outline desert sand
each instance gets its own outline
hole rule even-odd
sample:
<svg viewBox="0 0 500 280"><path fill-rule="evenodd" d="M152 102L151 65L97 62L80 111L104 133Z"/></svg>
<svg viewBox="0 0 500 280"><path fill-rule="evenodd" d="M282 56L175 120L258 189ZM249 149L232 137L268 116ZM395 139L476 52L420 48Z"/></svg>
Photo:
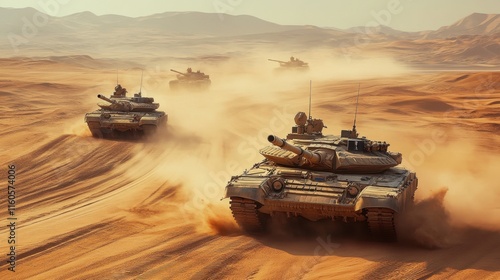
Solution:
<svg viewBox="0 0 500 280"><path fill-rule="evenodd" d="M209 92L193 93L168 91L168 79L174 77L165 69L145 77L142 93L155 97L169 114L169 131L150 140L118 141L92 138L83 120L84 114L96 108L96 93L109 94L114 86L116 74L112 67L97 69L54 59L2 59L2 98L1 139L3 150L0 159L4 167L13 162L17 167L18 221L18 258L15 279L117 279L200 278L267 279L364 278L368 279L409 278L498 278L500 253L500 193L496 176L500 141L499 132L498 72L419 72L406 68L400 73L366 73L363 79L321 77L313 82L312 116L323 118L328 127L325 132L333 134L351 126L358 82L361 88L357 126L361 134L391 142L391 149L403 152L406 166L416 169L420 182L417 198L417 211L410 213L406 223L405 240L394 244L373 242L364 232L341 225L308 225L290 230L273 230L269 235L253 237L241 232L231 217L227 199L221 201L225 184L228 179L261 159L257 149L266 145L265 136L270 133L285 135L293 123L293 115L300 110L307 110L309 76L315 73L274 75L272 71L228 74L223 72L240 63L230 60L210 73L215 81ZM139 91L140 71L132 68L121 72L120 82L132 92ZM0 278L14 279L2 262ZM7 230L3 227L0 234L6 236ZM73 57L75 62L86 57ZM400 66L387 64L387 69Z"/></svg>
<svg viewBox="0 0 500 280"><path fill-rule="evenodd" d="M395 279L500 279L500 186L498 176L500 148L500 102L498 56L491 56L498 44L498 33L447 40L437 33L420 39L405 39L382 43L386 35L361 46L353 46L349 58L339 49L329 49L328 44L315 48L319 36L314 29L299 32L310 37L299 45L294 41L278 50L267 40L277 34L250 35L213 39L205 45L204 37L167 37L149 32L122 45L110 37L101 48L78 43L89 39L85 35L72 41L60 42L52 38L58 29L47 25L45 32L18 53L0 58L0 133L2 182L7 181L7 165L16 165L17 222L16 273L10 272L6 263L8 227L0 228L1 279ZM284 137L290 130L295 113L308 110L309 83L312 79L312 117L324 119L326 135L352 128L358 84L360 88L357 128L361 135L391 143L390 150L403 152L403 165L416 171L419 179L415 208L401 218L401 240L396 243L381 243L372 240L363 228L330 222L291 224L284 228L273 225L267 235L251 236L241 231L231 216L228 199L221 200L227 180L264 158L257 151L266 146L268 133ZM142 94L156 99L169 116L168 130L150 139L116 140L93 138L83 120L85 113L97 109L97 93L111 95L117 79L131 94L139 91L143 71ZM167 82L176 77L169 69L185 70L188 65L211 76L212 86L208 92L171 92ZM291 52L312 65L307 73L276 73L267 58L286 60ZM0 220L7 221L7 201L0 200ZM277 27L273 32L290 32ZM220 45L233 42L221 51ZM462 53L465 48L477 53ZM328 31L330 36L340 31Z"/></svg>

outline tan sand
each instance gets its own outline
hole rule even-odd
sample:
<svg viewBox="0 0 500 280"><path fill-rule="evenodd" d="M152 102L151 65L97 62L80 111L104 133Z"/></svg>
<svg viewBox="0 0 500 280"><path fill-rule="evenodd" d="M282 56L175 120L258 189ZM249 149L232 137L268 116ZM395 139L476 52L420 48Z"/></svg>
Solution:
<svg viewBox="0 0 500 280"><path fill-rule="evenodd" d="M111 94L116 78L115 63L102 60L96 69L84 56L69 60L2 58L1 78L0 133L2 175L10 162L17 166L17 273L8 272L5 261L7 228L2 227L0 279L268 279L408 279L427 278L500 279L500 186L498 177L500 145L499 72L462 72L418 73L389 60L367 72L370 61L359 62L356 67L326 74L328 65L314 69L307 75L273 75L272 65L247 69L234 57L221 62L206 61L204 71L212 76L213 86L208 93L173 93L168 88L168 80L174 77L166 65L145 71L143 94L154 96L169 115L169 131L150 141L115 141L92 138L83 121L84 114L97 108L97 93ZM266 134L286 135L293 123L293 116L298 110L307 111L309 78L313 78L313 117L325 119L327 134L336 134L352 125L358 81L361 87L357 127L362 135L391 143L390 150L403 152L405 166L415 169L420 181L416 208L403 223L405 235L402 242L393 244L371 242L362 230L336 225L313 224L295 233L276 230L267 236L253 237L243 234L232 219L227 200L220 201L226 181L261 159L257 149L266 145ZM120 70L120 83L132 93L139 89L140 71L132 65ZM2 199L0 219L6 221L6 201Z"/></svg>

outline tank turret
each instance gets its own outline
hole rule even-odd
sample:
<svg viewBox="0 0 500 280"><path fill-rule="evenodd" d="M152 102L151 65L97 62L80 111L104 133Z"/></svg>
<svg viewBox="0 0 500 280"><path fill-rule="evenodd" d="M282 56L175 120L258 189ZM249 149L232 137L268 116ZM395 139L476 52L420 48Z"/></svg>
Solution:
<svg viewBox="0 0 500 280"><path fill-rule="evenodd" d="M269 135L267 139L273 146L262 149L260 153L268 159L282 165L293 167L300 166L312 170L325 170L335 172L339 171L353 173L375 173L384 171L401 163L402 157L400 153L387 152L388 143L380 141L371 141L365 138L352 138L334 137L306 138L291 140L299 145L292 145L274 135ZM286 152L277 150L278 147Z"/></svg>
<svg viewBox="0 0 500 280"><path fill-rule="evenodd" d="M303 69L308 69L309 67L308 63L305 62L292 56L289 61L284 61L272 59L267 59L270 61L277 62L280 64L280 68L277 69L300 69L305 70Z"/></svg>
<svg viewBox="0 0 500 280"><path fill-rule="evenodd" d="M159 104L157 103L150 102L152 98L141 97L136 94L136 96L130 99L118 99L116 100L108 98L98 93L97 97L108 102L112 104L98 104L98 106L105 110L117 111L128 112L144 112L153 111L159 108ZM146 99L144 101L140 99Z"/></svg>
<svg viewBox="0 0 500 280"><path fill-rule="evenodd" d="M173 69L169 69L173 72L177 73L183 77L186 78L194 80L198 80L207 79L209 78L209 76L198 70L195 72L192 71L189 67L186 73L183 73Z"/></svg>

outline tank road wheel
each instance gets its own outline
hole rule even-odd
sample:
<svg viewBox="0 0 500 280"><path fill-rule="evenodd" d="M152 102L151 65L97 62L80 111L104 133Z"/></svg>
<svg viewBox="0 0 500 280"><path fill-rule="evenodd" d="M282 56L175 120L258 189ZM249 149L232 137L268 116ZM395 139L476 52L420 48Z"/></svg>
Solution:
<svg viewBox="0 0 500 280"><path fill-rule="evenodd" d="M374 238L385 241L396 241L397 237L395 223L395 213L393 210L382 208L369 208L366 215L369 229Z"/></svg>
<svg viewBox="0 0 500 280"><path fill-rule="evenodd" d="M265 214L258 211L259 205L255 201L247 199L236 197L231 197L230 206L233 216L236 221L240 227L249 233L258 233L264 231L268 215Z"/></svg>
<svg viewBox="0 0 500 280"><path fill-rule="evenodd" d="M157 127L156 125L146 124L141 126L143 127L142 128L145 136L149 136L147 137L154 135L156 133Z"/></svg>

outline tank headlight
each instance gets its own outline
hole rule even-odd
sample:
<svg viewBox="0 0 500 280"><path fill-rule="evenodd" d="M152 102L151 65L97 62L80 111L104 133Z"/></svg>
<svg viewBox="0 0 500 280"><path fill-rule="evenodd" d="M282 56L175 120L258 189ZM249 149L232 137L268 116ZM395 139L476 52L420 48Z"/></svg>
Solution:
<svg viewBox="0 0 500 280"><path fill-rule="evenodd" d="M274 191L279 192L284 188L284 182L282 180L278 179L274 179L271 183L271 185Z"/></svg>
<svg viewBox="0 0 500 280"><path fill-rule="evenodd" d="M348 185L347 191L350 196L355 197L359 192L359 191L358 187L354 185L350 185L349 187Z"/></svg>

